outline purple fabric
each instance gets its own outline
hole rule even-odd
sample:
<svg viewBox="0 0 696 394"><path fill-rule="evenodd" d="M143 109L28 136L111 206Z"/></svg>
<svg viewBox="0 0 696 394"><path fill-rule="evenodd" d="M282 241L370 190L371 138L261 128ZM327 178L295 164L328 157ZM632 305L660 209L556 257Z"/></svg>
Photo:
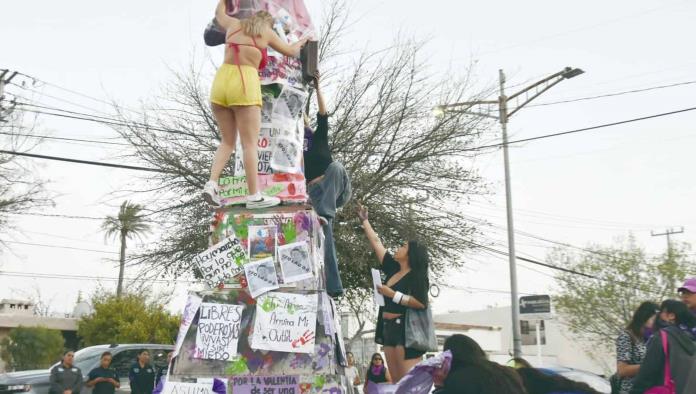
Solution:
<svg viewBox="0 0 696 394"><path fill-rule="evenodd" d="M367 391L368 394L429 394L433 384L433 376L436 371L443 368L447 369L450 365L452 356L450 351L446 351L434 357L422 361L410 370L400 381L395 384L376 384L372 382L368 382Z"/></svg>
<svg viewBox="0 0 696 394"><path fill-rule="evenodd" d="M372 373L374 375L379 375L381 374L384 367L383 365L375 365L371 367Z"/></svg>

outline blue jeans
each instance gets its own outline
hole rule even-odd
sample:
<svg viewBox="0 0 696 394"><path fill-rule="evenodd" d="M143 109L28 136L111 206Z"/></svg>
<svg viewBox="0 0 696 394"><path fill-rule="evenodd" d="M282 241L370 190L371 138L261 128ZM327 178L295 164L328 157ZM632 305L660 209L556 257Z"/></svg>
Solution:
<svg viewBox="0 0 696 394"><path fill-rule="evenodd" d="M350 200L352 193L350 178L342 164L335 161L329 165L324 174L324 178L318 182L309 186L308 191L312 204L316 212L328 222L323 228L325 239L324 247L325 253L324 259L325 267L327 293L332 296L342 295L344 291L343 288L338 267L338 260L335 248L335 243L333 233L333 222L335 218L337 209L343 206Z"/></svg>

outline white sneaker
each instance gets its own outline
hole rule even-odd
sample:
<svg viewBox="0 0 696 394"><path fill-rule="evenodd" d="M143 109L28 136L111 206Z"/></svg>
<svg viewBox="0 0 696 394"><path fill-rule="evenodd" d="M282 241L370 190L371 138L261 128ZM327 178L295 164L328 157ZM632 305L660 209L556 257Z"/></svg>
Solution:
<svg viewBox="0 0 696 394"><path fill-rule="evenodd" d="M278 197L263 196L258 200L252 200L250 195L247 197L246 208L249 209L260 209L273 207L278 205L282 202Z"/></svg>
<svg viewBox="0 0 696 394"><path fill-rule="evenodd" d="M220 207L221 205L219 195L219 188L216 182L212 181L208 181L205 185L203 191L203 197L206 202L210 205L216 207Z"/></svg>

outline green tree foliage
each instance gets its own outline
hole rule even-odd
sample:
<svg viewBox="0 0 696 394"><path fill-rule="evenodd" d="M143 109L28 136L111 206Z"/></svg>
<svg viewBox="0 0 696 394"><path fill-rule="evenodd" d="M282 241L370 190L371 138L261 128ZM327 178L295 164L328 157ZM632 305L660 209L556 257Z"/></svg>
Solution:
<svg viewBox="0 0 696 394"><path fill-rule="evenodd" d="M696 273L696 265L689 257L689 244L674 245L665 254L655 257L649 257L631 236L625 241L612 246L591 246L583 250L566 248L558 249L551 253L548 260L553 263L564 262L564 267L588 275L586 276L565 272L555 275L560 285L560 291L554 298L554 302L563 322L574 332L612 349L617 333L628 324L637 306L644 301L652 301L658 303L665 299L676 298L676 289L685 278Z"/></svg>
<svg viewBox="0 0 696 394"><path fill-rule="evenodd" d="M107 216L102 224L102 229L105 233L105 238L119 237L120 243L119 272L116 296L121 296L123 287L123 283L126 255L126 246L127 240L142 236L150 231L150 226L145 218L142 214L143 207L137 204L133 204L128 201L124 201L120 207L119 212L117 216Z"/></svg>
<svg viewBox="0 0 696 394"><path fill-rule="evenodd" d="M64 339L60 331L56 330L52 330L44 327L24 327L20 326L11 330L8 336L0 342L1 351L0 355L12 370L24 370L48 368L52 364L59 360L64 347Z"/></svg>
<svg viewBox="0 0 696 394"><path fill-rule="evenodd" d="M179 327L180 317L172 315L165 310L164 306L154 301L148 301L144 296L132 294L125 294L120 297L111 294L107 295L96 295L92 300L94 311L91 315L83 317L78 323L78 335L82 340L83 346L90 346L100 344L123 343L149 343L168 344L173 343Z"/></svg>

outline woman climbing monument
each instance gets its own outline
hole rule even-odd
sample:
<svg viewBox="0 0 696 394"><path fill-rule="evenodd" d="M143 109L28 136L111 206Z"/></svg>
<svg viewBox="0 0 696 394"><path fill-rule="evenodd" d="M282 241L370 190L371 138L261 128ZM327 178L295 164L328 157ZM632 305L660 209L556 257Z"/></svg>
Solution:
<svg viewBox="0 0 696 394"><path fill-rule="evenodd" d="M216 10L216 21L226 33L224 62L217 72L211 90L212 110L221 133L221 142L216 151L210 174L210 180L204 185L203 198L212 206L220 206L218 182L221 173L227 164L235 148L237 136L241 139L244 166L249 195L248 193L246 205L248 209L255 209L271 207L279 204L280 200L275 197L262 196L258 188L258 161L257 150L258 136L260 131L262 98L259 71L265 67L267 60L267 48L270 47L286 56L297 57L306 40L302 40L290 45L284 42L272 29L273 18L267 11L259 11L249 18L242 20L228 16L224 0L220 0Z"/></svg>

